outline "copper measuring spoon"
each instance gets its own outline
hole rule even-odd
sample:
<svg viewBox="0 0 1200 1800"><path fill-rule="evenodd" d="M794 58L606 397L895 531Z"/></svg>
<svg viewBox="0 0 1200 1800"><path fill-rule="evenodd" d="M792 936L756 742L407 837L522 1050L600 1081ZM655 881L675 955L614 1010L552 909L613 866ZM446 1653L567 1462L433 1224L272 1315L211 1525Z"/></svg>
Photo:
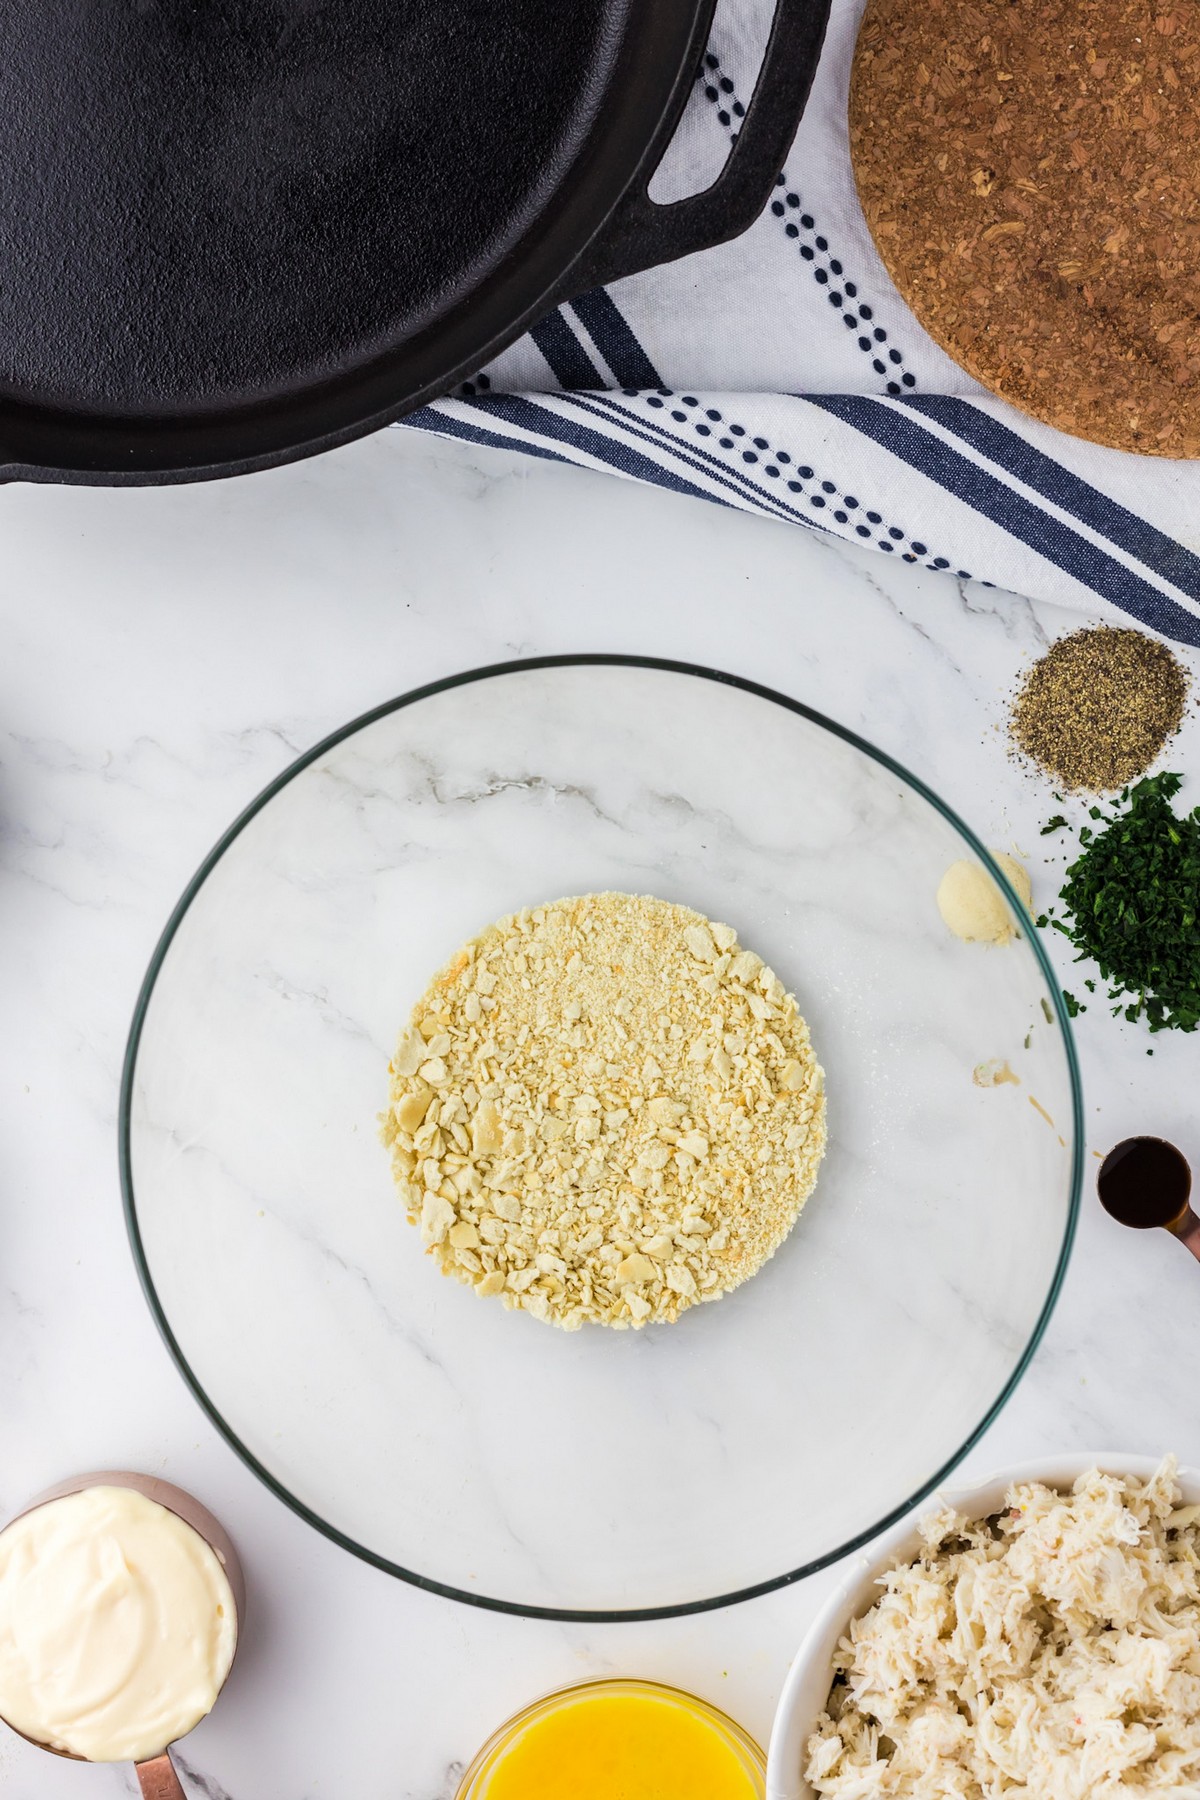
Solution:
<svg viewBox="0 0 1200 1800"><path fill-rule="evenodd" d="M1134 1137L1118 1143L1105 1157L1097 1179L1098 1195L1105 1210L1120 1223L1135 1229L1165 1228L1200 1261L1200 1218L1190 1205L1191 1169L1183 1153L1167 1140L1154 1137Z"/></svg>
<svg viewBox="0 0 1200 1800"><path fill-rule="evenodd" d="M224 1569L234 1600L236 1630L234 1660L240 1643L245 1601L245 1586L241 1565L234 1546L218 1520L190 1494L162 1480L128 1471L101 1471L70 1478L39 1495L16 1515L10 1524L47 1503L97 1486L132 1488L176 1515L208 1543ZM167 1747L157 1757L135 1764L142 1800L187 1800ZM70 1760L88 1760L17 1732L38 1748Z"/></svg>

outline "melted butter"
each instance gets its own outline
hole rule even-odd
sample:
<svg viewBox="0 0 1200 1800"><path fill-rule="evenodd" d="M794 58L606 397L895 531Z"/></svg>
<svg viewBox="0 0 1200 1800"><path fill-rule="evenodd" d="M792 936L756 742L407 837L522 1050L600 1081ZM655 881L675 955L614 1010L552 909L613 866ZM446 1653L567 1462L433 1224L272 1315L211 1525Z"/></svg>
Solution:
<svg viewBox="0 0 1200 1800"><path fill-rule="evenodd" d="M975 1085L982 1088L990 1088L1006 1084L1020 1085L1020 1078L1012 1069L1007 1060L993 1060L976 1066L973 1072L973 1080Z"/></svg>
<svg viewBox="0 0 1200 1800"><path fill-rule="evenodd" d="M670 1696L622 1693L582 1695L525 1726L483 1784L480 1800L756 1800L759 1790L739 1756L704 1714Z"/></svg>
<svg viewBox="0 0 1200 1800"><path fill-rule="evenodd" d="M30 1738L94 1761L148 1760L192 1728L210 1710L229 1670L236 1642L235 1604L226 1574L210 1545L176 1515L132 1489L101 1486L39 1506L0 1533L0 1716Z"/></svg>

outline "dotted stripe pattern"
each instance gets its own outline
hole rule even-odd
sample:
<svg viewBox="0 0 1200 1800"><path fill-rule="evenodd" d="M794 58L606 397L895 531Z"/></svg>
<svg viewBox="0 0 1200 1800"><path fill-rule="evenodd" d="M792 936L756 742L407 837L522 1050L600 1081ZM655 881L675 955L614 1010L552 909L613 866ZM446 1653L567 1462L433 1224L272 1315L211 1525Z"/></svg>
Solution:
<svg viewBox="0 0 1200 1800"><path fill-rule="evenodd" d="M932 557L926 544L885 521L878 511L863 507L859 499L828 479L819 479L811 466L796 462L789 451L774 449L767 438L750 435L742 424L729 420L715 407L703 407L698 397L662 387L653 392L627 387L620 390L625 398L640 399L652 410L669 410L673 423L690 426L697 437L715 442L715 447L737 453L742 463L760 473L793 496L805 498L818 517L812 523L828 526L829 519L853 530L855 536L887 554L899 554L903 561L943 573L952 567L947 557ZM892 371L886 390L895 396L916 386L915 377L902 369L902 354L892 346L884 353L888 333L873 322L873 309L865 303L852 309L849 303L857 301L857 285L844 279L841 262L828 256L828 242L815 232L814 218L800 211L801 201L782 173L776 181L785 194L771 203L772 214L785 220L786 235L798 239L803 231L813 237L799 246L802 259L813 265L814 279L828 291L829 303L843 309L844 324L859 331L858 346L865 352L873 352L873 368L882 375ZM731 80L720 72L719 59L710 50L698 75L708 99L718 105L718 120L736 140L738 122L745 114ZM458 391L463 398L485 396L491 388L490 378L483 371L461 384ZM973 579L968 570L954 571L962 579ZM827 260L816 263L817 253Z"/></svg>
<svg viewBox="0 0 1200 1800"><path fill-rule="evenodd" d="M885 379L885 391L894 397L916 388L916 377L904 367L903 353L889 342L887 330L876 323L873 306L859 302L858 284L845 278L842 262L829 254L828 240L817 232L814 216L802 210L801 197L788 181L786 171L778 176L776 186L784 191L770 203L771 214L784 222L785 235L798 242L800 258L810 267L815 282L826 291L827 302L839 312L844 326L855 333L858 350L871 357L873 371ZM731 141L737 141L738 123L746 110L736 96L734 81L722 71L719 57L708 50L697 78L707 99L716 106L718 122L730 131Z"/></svg>
<svg viewBox="0 0 1200 1800"><path fill-rule="evenodd" d="M930 555L928 545L886 522L877 510L863 508L859 499L827 479L818 479L812 466L796 462L790 452L774 449L765 437L750 435L742 424L727 420L717 408L703 407L698 397L661 387L651 394L635 388L621 388L623 398L642 399L651 410L668 410L673 423L690 424L697 438L715 440L715 446L727 451L736 450L745 465L758 466L769 481L776 481L792 495L807 497L809 506L818 514L825 512L840 525L854 525L854 534L861 540L874 540L874 547L912 564L920 563L929 571L946 572L952 568L948 558ZM488 376L482 373L460 385L459 393L465 398L488 394L492 385ZM975 579L968 570L954 571L961 580Z"/></svg>
<svg viewBox="0 0 1200 1800"><path fill-rule="evenodd" d="M720 449L737 452L743 463L760 468L763 476L795 495L806 496L809 506L817 513L827 512L840 525L853 526L854 535L888 554L900 554L902 560L944 573L952 567L947 558L930 556L929 546L886 522L878 511L863 508L859 499L828 479L819 479L811 466L795 462L790 452L774 449L767 438L750 435L742 424L728 420L717 407L705 407L697 396L662 388L651 394L628 388L620 390L626 398L642 398L650 409L668 411L673 422L688 425L699 438L713 440ZM974 579L968 571L954 571L960 579Z"/></svg>

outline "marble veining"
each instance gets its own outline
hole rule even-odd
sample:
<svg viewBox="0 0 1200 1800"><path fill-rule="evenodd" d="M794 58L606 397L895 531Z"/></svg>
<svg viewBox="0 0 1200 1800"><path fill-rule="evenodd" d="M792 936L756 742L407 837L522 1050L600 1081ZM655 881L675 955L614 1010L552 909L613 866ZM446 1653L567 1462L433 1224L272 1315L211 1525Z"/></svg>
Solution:
<svg viewBox="0 0 1200 1800"><path fill-rule="evenodd" d="M602 1672L634 1672L695 1687L764 1738L787 1661L835 1575L829 1573L729 1612L645 1626L570 1626L492 1617L405 1586L352 1559L280 1506L237 1462L195 1406L160 1345L138 1291L123 1231L115 1171L115 1092L133 999L158 934L185 884L228 822L300 751L387 697L457 670L512 656L596 649L664 655L730 668L825 710L913 767L992 842L1029 853L1039 899L1059 876L1061 847L1037 836L1051 797L1004 755L1005 699L1029 659L1080 615L855 553L810 534L585 473L391 432L322 460L244 481L162 491L3 489L5 656L0 675L0 970L7 1028L0 1043L5 1110L0 1355L6 1372L3 1496L9 1508L71 1469L126 1462L190 1485L227 1520L248 1564L250 1599L240 1660L218 1709L181 1748L185 1786L212 1800L452 1800L461 1768L503 1717L541 1690ZM1200 1435L1186 1391L1148 1370L1194 1365L1200 1335L1192 1264L1161 1234L1134 1241L1090 1204L1052 1328L1017 1394L968 1463L974 1473L1048 1449L1093 1445L1200 1458ZM1147 1037L1093 1007L1079 1022L1091 1153L1134 1129L1186 1136L1194 1086L1194 1042ZM22 1800L133 1795L131 1771L73 1768L0 1735L0 1789ZM314 1029L337 1031L370 1068L389 1033L291 963L268 958L261 970ZM563 804L613 811L606 787L541 763L493 759L463 787L491 806L551 803L550 792L486 793L491 782L538 778L588 790ZM664 831L704 829L650 776L646 803ZM321 1259L304 1219L291 1210L266 1224ZM329 1275L359 1291L368 1268L354 1248ZM1194 714L1170 766L1198 767ZM770 886L774 848L767 833L750 897ZM717 1415L696 1411L715 1449ZM426 836L411 853L437 856Z"/></svg>
<svg viewBox="0 0 1200 1800"><path fill-rule="evenodd" d="M1046 990L1026 944L993 958L949 941L931 899L944 867L966 848L953 827L888 769L804 719L740 690L673 672L578 666L524 671L450 689L370 723L307 767L251 819L191 902L154 986L133 1082L133 1186L152 1279L182 1352L213 1404L261 1463L320 1517L374 1554L452 1587L538 1606L617 1610L692 1601L748 1588L815 1560L880 1520L950 1459L1009 1377L1049 1291L1066 1224L1070 1161L1042 1119L1005 1092L982 1098L969 1079L976 1061L1005 1053L1060 1116L1070 1108L1064 1057L1053 1031L1023 1044ZM832 1146L815 1201L773 1266L737 1296L668 1333L620 1342L589 1331L573 1346L437 1284L382 1190L382 1157L370 1147L385 1055L371 1065L347 1039L378 1046L462 937L514 905L602 886L650 888L731 920L799 995L830 1077ZM442 1381L424 1382L394 1341L398 1321L436 1348ZM830 1454L861 1467L852 1499L821 1479ZM724 1481L708 1481L712 1411L722 1420ZM543 1481L529 1482L529 1429L553 1456ZM905 1420L912 1383L937 1395L937 1405ZM836 1346L836 1382L807 1377Z"/></svg>

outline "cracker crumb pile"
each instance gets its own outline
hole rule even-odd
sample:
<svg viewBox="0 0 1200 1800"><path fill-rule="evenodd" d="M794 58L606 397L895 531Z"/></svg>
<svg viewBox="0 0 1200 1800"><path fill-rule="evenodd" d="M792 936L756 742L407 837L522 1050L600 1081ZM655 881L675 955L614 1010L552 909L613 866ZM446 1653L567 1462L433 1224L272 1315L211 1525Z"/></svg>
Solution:
<svg viewBox="0 0 1200 1800"><path fill-rule="evenodd" d="M569 1331L589 1320L621 1329L674 1320L691 1305L720 1297L754 1274L783 1242L814 1186L825 1145L824 1079L795 1000L731 928L661 899L611 892L563 899L504 918L461 949L419 1001L390 1065L389 1106L380 1123L405 1209L444 1273Z"/></svg>

